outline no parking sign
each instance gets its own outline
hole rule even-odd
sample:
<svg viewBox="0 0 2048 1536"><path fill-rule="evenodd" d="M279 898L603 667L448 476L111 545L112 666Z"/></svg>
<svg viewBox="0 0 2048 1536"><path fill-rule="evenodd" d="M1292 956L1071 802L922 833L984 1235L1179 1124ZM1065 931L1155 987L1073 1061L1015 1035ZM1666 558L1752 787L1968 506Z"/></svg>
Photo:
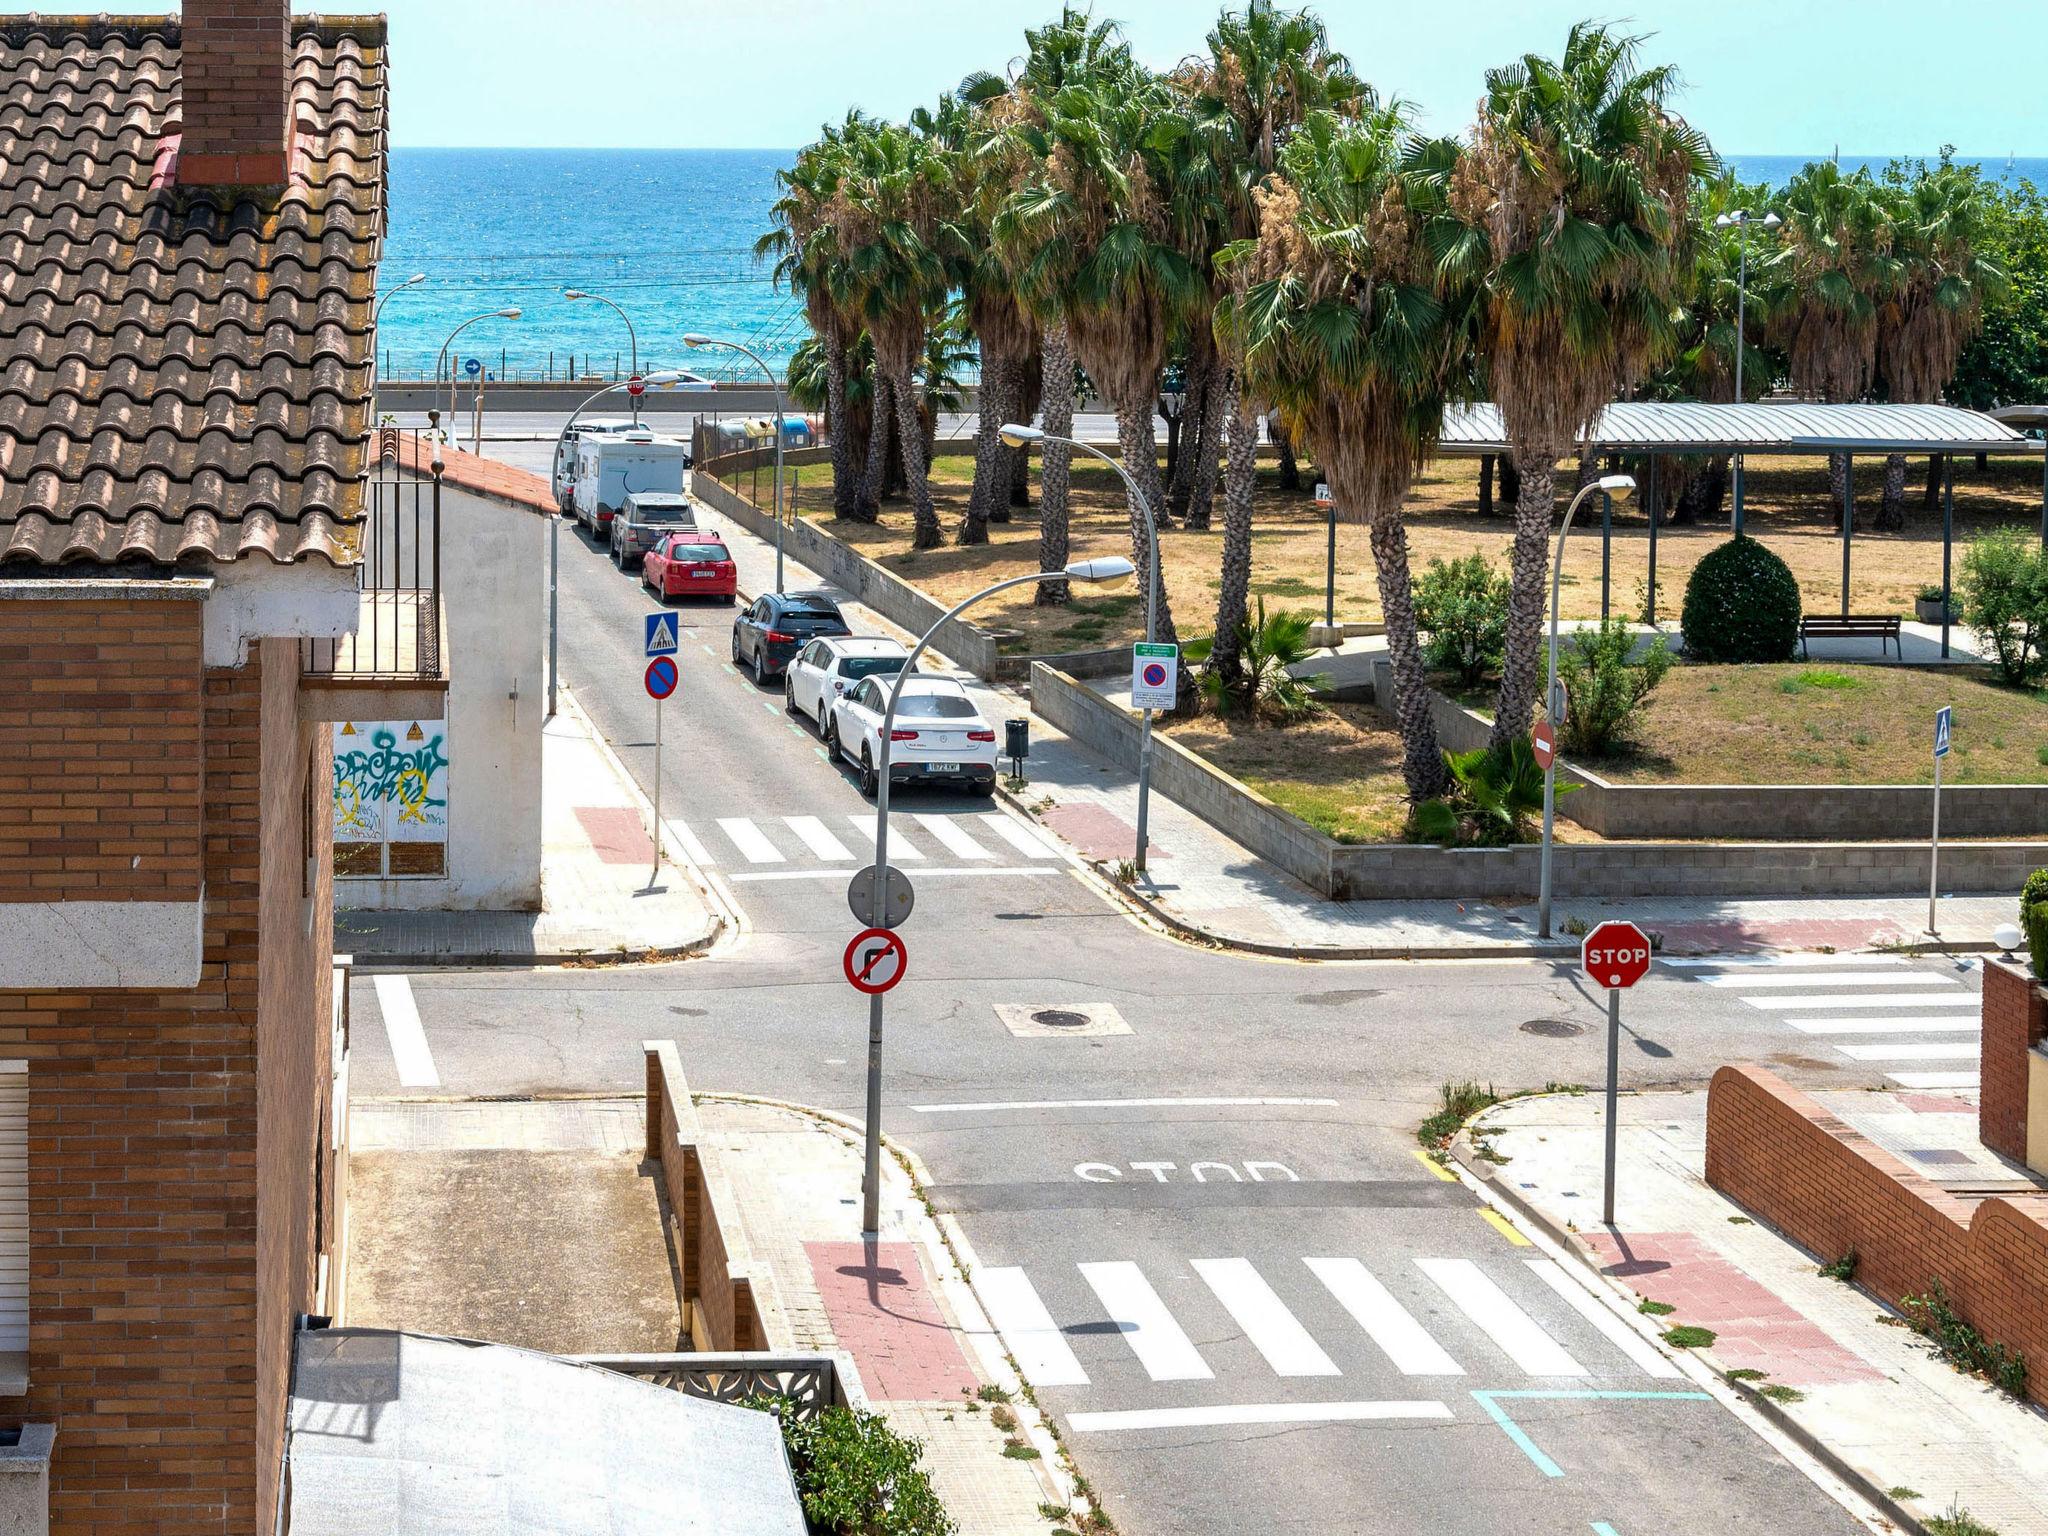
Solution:
<svg viewBox="0 0 2048 1536"><path fill-rule="evenodd" d="M1132 706L1141 709L1172 709L1177 697L1178 646L1173 644L1139 642L1133 646Z"/></svg>

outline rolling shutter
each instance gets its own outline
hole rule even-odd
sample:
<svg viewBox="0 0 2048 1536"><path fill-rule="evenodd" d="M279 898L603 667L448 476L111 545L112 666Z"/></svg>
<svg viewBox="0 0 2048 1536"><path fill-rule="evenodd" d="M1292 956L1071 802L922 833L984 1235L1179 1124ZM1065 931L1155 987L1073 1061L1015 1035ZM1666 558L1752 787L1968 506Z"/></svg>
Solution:
<svg viewBox="0 0 2048 1536"><path fill-rule="evenodd" d="M29 1223L28 1208L27 1149L28 1078L25 1061L0 1061L0 1353L25 1352L28 1344Z"/></svg>

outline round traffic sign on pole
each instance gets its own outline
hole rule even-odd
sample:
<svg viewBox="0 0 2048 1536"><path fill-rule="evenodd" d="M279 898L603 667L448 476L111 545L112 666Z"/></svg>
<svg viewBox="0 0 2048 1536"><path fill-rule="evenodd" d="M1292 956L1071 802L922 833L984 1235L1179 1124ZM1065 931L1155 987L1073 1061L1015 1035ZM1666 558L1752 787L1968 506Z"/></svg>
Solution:
<svg viewBox="0 0 2048 1536"><path fill-rule="evenodd" d="M1547 770L1551 767L1555 757L1555 730L1549 721L1537 721L1532 730L1531 737L1532 755L1538 767Z"/></svg>
<svg viewBox="0 0 2048 1536"><path fill-rule="evenodd" d="M1148 686L1156 688L1161 687L1165 684L1167 675L1165 668L1156 662L1145 664L1142 674L1143 680Z"/></svg>
<svg viewBox="0 0 2048 1536"><path fill-rule="evenodd" d="M627 392L631 398L640 398L645 392L646 387L644 379L641 375L636 374L631 376L627 382Z"/></svg>
<svg viewBox="0 0 2048 1536"><path fill-rule="evenodd" d="M467 375L474 376L481 371L482 365L479 359L472 357L465 361L464 370Z"/></svg>
<svg viewBox="0 0 2048 1536"><path fill-rule="evenodd" d="M1600 923L1587 934L1582 943L1582 968L1591 980L1601 987L1617 990L1631 987L1648 975L1652 960L1652 946L1649 938L1637 925L1626 921L1611 920Z"/></svg>
<svg viewBox="0 0 2048 1536"><path fill-rule="evenodd" d="M648 664L645 675L645 683L648 694L658 701L667 699L676 689L679 679L679 672L673 657L659 655Z"/></svg>
<svg viewBox="0 0 2048 1536"><path fill-rule="evenodd" d="M910 914L914 906L914 893L910 882L900 869L892 865L888 870L881 926L892 929L898 927ZM874 920L873 908L876 866L870 865L857 872L851 879L848 890L848 905L856 920L866 923Z"/></svg>
<svg viewBox="0 0 2048 1536"><path fill-rule="evenodd" d="M907 966L907 952L903 940L891 930L870 927L855 935L848 945L843 958L843 969L848 982L863 994L874 995L891 990L902 978Z"/></svg>

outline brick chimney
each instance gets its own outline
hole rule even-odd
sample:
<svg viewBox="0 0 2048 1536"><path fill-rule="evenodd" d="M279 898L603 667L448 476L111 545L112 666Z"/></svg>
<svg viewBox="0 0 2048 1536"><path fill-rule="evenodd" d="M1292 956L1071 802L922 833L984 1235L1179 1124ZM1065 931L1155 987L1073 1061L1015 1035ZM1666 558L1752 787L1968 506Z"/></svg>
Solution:
<svg viewBox="0 0 2048 1536"><path fill-rule="evenodd" d="M281 186L288 175L290 60L290 0L184 0L182 23L182 138L175 177L180 186Z"/></svg>

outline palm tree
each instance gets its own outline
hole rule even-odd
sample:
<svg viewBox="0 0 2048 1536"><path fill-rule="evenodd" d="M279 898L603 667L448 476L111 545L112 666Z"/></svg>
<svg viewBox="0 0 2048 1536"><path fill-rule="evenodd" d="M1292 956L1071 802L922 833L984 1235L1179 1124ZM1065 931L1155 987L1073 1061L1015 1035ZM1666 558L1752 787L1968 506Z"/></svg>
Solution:
<svg viewBox="0 0 2048 1536"><path fill-rule="evenodd" d="M1224 260L1238 287L1219 308L1219 331L1240 363L1246 390L1287 410L1323 469L1342 515L1367 524L1387 631L1407 793L1418 802L1440 793L1449 782L1432 720L1411 590L1403 501L1416 472L1433 452L1447 401L1466 381L1473 297L1439 279L1440 252L1449 239L1443 195L1457 159L1456 146L1439 140L1403 149L1411 128L1404 108L1364 101L1350 119L1316 110L1279 151L1277 170L1261 198L1258 239L1233 244Z"/></svg>
<svg viewBox="0 0 2048 1536"><path fill-rule="evenodd" d="M1583 22L1573 28L1557 61L1532 54L1488 74L1470 149L1452 188L1453 203L1471 233L1446 254L1458 280L1483 275L1483 359L1519 475L1506 654L1492 738L1497 746L1528 732L1535 700L1557 462L1573 450L1600 409L1643 377L1676 344L1672 318L1687 262L1689 186L1712 162L1705 140L1665 107L1676 76L1669 67L1639 68L1636 39Z"/></svg>
<svg viewBox="0 0 2048 1536"><path fill-rule="evenodd" d="M1221 198L1224 227L1230 240L1255 239L1259 229L1259 199L1278 166L1280 151L1312 110L1357 111L1368 94L1343 55L1331 50L1323 23L1310 11L1279 13L1269 0L1251 0L1245 10L1224 12L1208 35L1208 57L1198 65L1195 112L1211 152L1222 169ZM1245 684L1238 664L1240 637L1245 631L1252 561L1252 531L1259 419L1268 403L1246 392L1240 359L1225 356L1226 373L1217 406L1224 440L1224 530L1218 602L1209 666L1233 695ZM1214 448L1205 450L1204 468L1214 469Z"/></svg>

